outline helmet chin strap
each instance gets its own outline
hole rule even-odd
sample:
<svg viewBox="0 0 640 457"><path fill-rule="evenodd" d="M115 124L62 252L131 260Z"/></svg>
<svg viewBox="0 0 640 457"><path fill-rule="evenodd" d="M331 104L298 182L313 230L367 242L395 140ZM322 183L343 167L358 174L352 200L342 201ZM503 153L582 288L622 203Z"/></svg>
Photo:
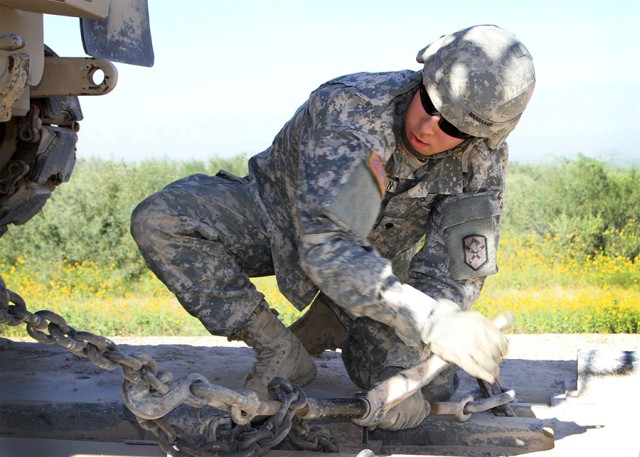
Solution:
<svg viewBox="0 0 640 457"><path fill-rule="evenodd" d="M467 140L468 142L463 152L461 160L461 164L462 172L464 173L468 172L468 159L470 154L474 147L478 142L484 140L478 137L474 137L473 139Z"/></svg>

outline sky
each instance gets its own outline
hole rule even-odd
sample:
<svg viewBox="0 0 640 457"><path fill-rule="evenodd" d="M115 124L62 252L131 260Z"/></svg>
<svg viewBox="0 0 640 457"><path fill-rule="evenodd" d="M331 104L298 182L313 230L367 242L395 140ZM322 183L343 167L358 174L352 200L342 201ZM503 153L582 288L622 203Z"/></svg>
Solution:
<svg viewBox="0 0 640 457"><path fill-rule="evenodd" d="M510 0L460 1L296 0L236 0L232 1L186 0L182 2L148 0L156 64L150 68L118 64L118 83L113 92L102 96L80 98L84 116L79 134L78 156L130 161L158 158L182 160L206 160L212 157L250 156L267 148L278 131L317 86L337 76L364 71L420 70L415 58L420 49L441 36L477 24L495 24L518 36L533 55L537 80L535 93L516 130L508 138L512 161L523 163L556 161L582 154L609 162L640 164L640 40L636 32L640 17L640 3L626 0L582 0L521 2ZM77 18L49 16L45 18L45 42L60 56L84 56Z"/></svg>

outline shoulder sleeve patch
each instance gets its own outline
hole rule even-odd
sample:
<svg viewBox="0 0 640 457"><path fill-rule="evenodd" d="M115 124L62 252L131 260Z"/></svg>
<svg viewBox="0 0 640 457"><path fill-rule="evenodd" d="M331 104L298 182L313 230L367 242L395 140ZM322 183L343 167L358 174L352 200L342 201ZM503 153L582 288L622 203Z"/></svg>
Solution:
<svg viewBox="0 0 640 457"><path fill-rule="evenodd" d="M367 163L361 160L351 174L348 181L335 190L335 197L327 208L335 217L361 238L365 239L373 227L379 212L382 199L379 193L379 185L373 175Z"/></svg>
<svg viewBox="0 0 640 457"><path fill-rule="evenodd" d="M385 197L387 185L387 182L384 165L382 161L375 151L372 151L368 162L369 168L372 173L375 180L378 186L381 196Z"/></svg>

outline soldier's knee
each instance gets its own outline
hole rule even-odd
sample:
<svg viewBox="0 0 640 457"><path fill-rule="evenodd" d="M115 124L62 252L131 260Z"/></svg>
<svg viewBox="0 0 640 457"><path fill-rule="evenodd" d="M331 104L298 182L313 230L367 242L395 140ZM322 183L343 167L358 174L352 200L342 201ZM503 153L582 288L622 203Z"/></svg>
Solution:
<svg viewBox="0 0 640 457"><path fill-rule="evenodd" d="M132 213L131 218L130 232L135 241L140 245L149 240L157 236L157 234L166 232L168 228L167 223L167 218L170 217L163 208L169 207L159 193L152 195L139 203Z"/></svg>

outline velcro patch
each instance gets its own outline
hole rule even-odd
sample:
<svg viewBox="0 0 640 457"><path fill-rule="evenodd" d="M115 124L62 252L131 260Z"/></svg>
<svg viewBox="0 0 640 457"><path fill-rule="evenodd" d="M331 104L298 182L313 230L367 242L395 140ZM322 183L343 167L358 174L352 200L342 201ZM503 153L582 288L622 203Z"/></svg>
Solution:
<svg viewBox="0 0 640 457"><path fill-rule="evenodd" d="M384 166L380 158L375 151L372 151L368 163L370 169L374 177L379 189L381 196L385 197L387 185L387 181Z"/></svg>
<svg viewBox="0 0 640 457"><path fill-rule="evenodd" d="M356 234L363 239L367 237L373 227L380 209L382 198L378 192L378 184L367 162L360 160L348 180L339 187L334 189L335 194L327 209L344 225L348 227Z"/></svg>
<svg viewBox="0 0 640 457"><path fill-rule="evenodd" d="M488 259L487 239L484 235L473 234L475 235L470 235L463 238L464 252L464 262L475 271L487 263Z"/></svg>

